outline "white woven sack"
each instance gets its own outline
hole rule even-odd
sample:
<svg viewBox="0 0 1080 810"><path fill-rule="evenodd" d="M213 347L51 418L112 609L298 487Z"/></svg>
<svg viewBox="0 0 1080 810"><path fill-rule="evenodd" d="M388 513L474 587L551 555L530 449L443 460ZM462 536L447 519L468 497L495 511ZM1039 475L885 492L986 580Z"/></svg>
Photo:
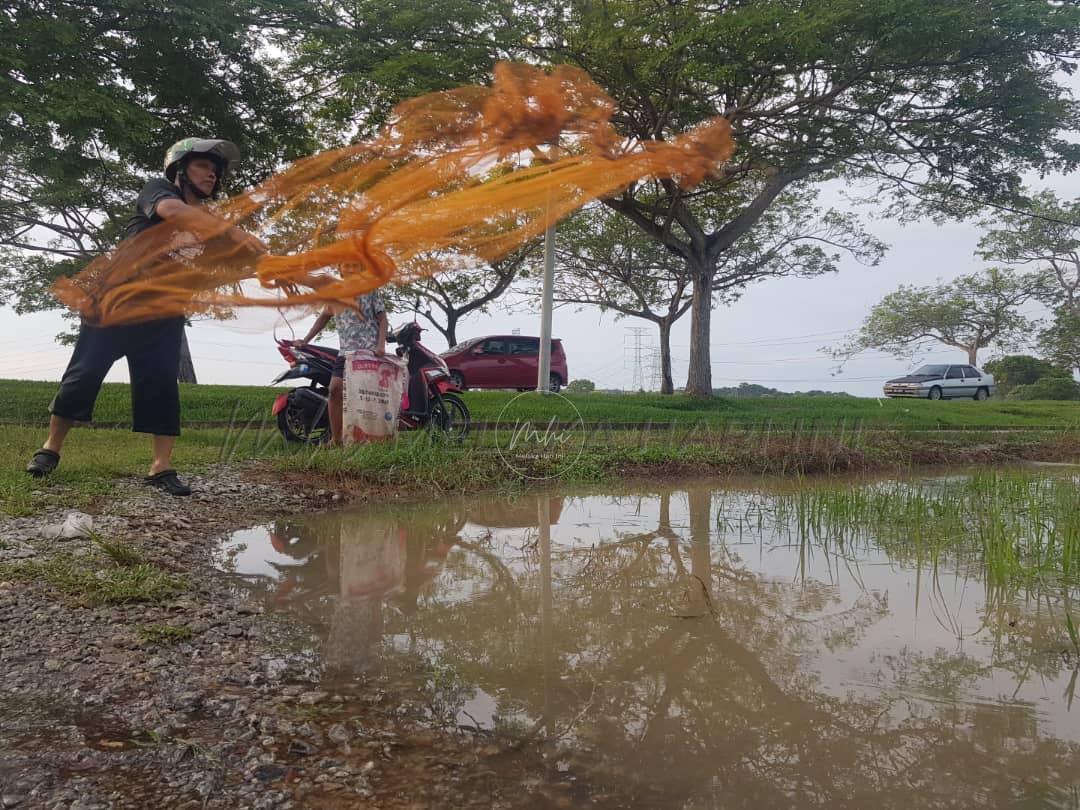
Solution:
<svg viewBox="0 0 1080 810"><path fill-rule="evenodd" d="M343 442L345 446L363 442L384 441L396 435L399 410L407 376L405 363L393 356L378 357L372 351L362 350L346 354L343 393Z"/></svg>

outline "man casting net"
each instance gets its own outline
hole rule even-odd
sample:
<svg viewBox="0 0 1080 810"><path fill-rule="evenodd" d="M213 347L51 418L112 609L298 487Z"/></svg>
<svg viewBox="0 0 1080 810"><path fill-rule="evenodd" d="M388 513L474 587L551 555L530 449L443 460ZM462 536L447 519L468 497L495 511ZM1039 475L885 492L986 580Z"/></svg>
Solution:
<svg viewBox="0 0 1080 810"><path fill-rule="evenodd" d="M212 207L213 218L196 211L125 241L73 278L60 280L53 289L59 299L94 324L113 325L250 306L311 307L333 302L349 306L358 295L380 286L498 259L590 200L610 196L642 178L668 179L690 188L709 176L733 151L729 125L718 118L672 141L630 143L619 137L610 123L614 103L580 70L564 66L547 73L533 66L506 62L496 67L492 87L470 86L413 99L398 106L386 127L373 140L304 158L244 194ZM271 250L263 254L259 240L236 239L236 227L259 237Z"/></svg>

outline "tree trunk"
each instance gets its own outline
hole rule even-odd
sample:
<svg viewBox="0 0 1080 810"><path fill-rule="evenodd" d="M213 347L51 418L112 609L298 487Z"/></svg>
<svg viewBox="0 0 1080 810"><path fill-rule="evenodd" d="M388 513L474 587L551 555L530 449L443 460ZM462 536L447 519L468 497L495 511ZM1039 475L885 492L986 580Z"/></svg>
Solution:
<svg viewBox="0 0 1080 810"><path fill-rule="evenodd" d="M447 341L450 348L457 344L456 335L456 324L457 320L450 311L441 308L447 320L447 324L445 327L436 320L432 313L431 308L422 313L428 321ZM419 315L415 319L419 322Z"/></svg>
<svg viewBox="0 0 1080 810"><path fill-rule="evenodd" d="M180 357L180 363L178 373L178 381L184 383L189 383L196 384L197 380L189 345L185 326L182 331Z"/></svg>
<svg viewBox="0 0 1080 810"><path fill-rule="evenodd" d="M701 616L711 609L712 604L711 535L711 492L700 488L693 488L688 493L688 503L691 549L691 575L697 582L688 583L691 595L691 605Z"/></svg>
<svg viewBox="0 0 1080 810"><path fill-rule="evenodd" d="M448 344L448 348L457 345L458 341L456 334L457 317L453 313L449 312L447 314L447 326L443 333Z"/></svg>
<svg viewBox="0 0 1080 810"><path fill-rule="evenodd" d="M662 320L658 323L659 331L661 371L661 384L660 393L670 395L674 392L671 364L670 342L671 322L667 320Z"/></svg>
<svg viewBox="0 0 1080 810"><path fill-rule="evenodd" d="M978 345L967 347L968 363L969 365L978 367L977 361Z"/></svg>
<svg viewBox="0 0 1080 810"><path fill-rule="evenodd" d="M686 392L693 396L712 396L711 361L710 349L712 294L712 271L697 268L693 278L691 317L689 370L686 388Z"/></svg>

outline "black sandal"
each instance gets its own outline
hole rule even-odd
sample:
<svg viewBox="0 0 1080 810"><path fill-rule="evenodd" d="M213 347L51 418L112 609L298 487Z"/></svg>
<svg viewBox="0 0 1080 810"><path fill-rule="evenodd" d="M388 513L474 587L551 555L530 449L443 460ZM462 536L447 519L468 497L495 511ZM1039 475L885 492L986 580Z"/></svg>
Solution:
<svg viewBox="0 0 1080 810"><path fill-rule="evenodd" d="M36 451L26 468L26 472L35 477L43 477L54 471L58 465L60 460L60 455L54 451L43 448Z"/></svg>
<svg viewBox="0 0 1080 810"><path fill-rule="evenodd" d="M151 476L147 476L144 480L145 484L159 489L168 494L175 496L189 496L192 492L189 486L180 479L175 469L168 469Z"/></svg>

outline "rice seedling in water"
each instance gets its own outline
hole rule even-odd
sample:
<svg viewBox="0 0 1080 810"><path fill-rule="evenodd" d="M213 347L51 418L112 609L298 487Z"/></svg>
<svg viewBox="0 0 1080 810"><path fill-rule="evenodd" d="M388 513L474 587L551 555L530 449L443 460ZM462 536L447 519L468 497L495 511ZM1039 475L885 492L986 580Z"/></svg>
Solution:
<svg viewBox="0 0 1080 810"><path fill-rule="evenodd" d="M1021 586L1036 589L1059 584L1072 588L1080 584L1080 477L993 472L918 481L896 480L856 486L802 482L792 494L748 496L740 515L734 507L722 510L717 527L724 534L772 532L798 545L818 545L827 551L855 556L862 550L878 547L894 559L908 559L920 566L950 564L959 569L982 570L989 585Z"/></svg>

